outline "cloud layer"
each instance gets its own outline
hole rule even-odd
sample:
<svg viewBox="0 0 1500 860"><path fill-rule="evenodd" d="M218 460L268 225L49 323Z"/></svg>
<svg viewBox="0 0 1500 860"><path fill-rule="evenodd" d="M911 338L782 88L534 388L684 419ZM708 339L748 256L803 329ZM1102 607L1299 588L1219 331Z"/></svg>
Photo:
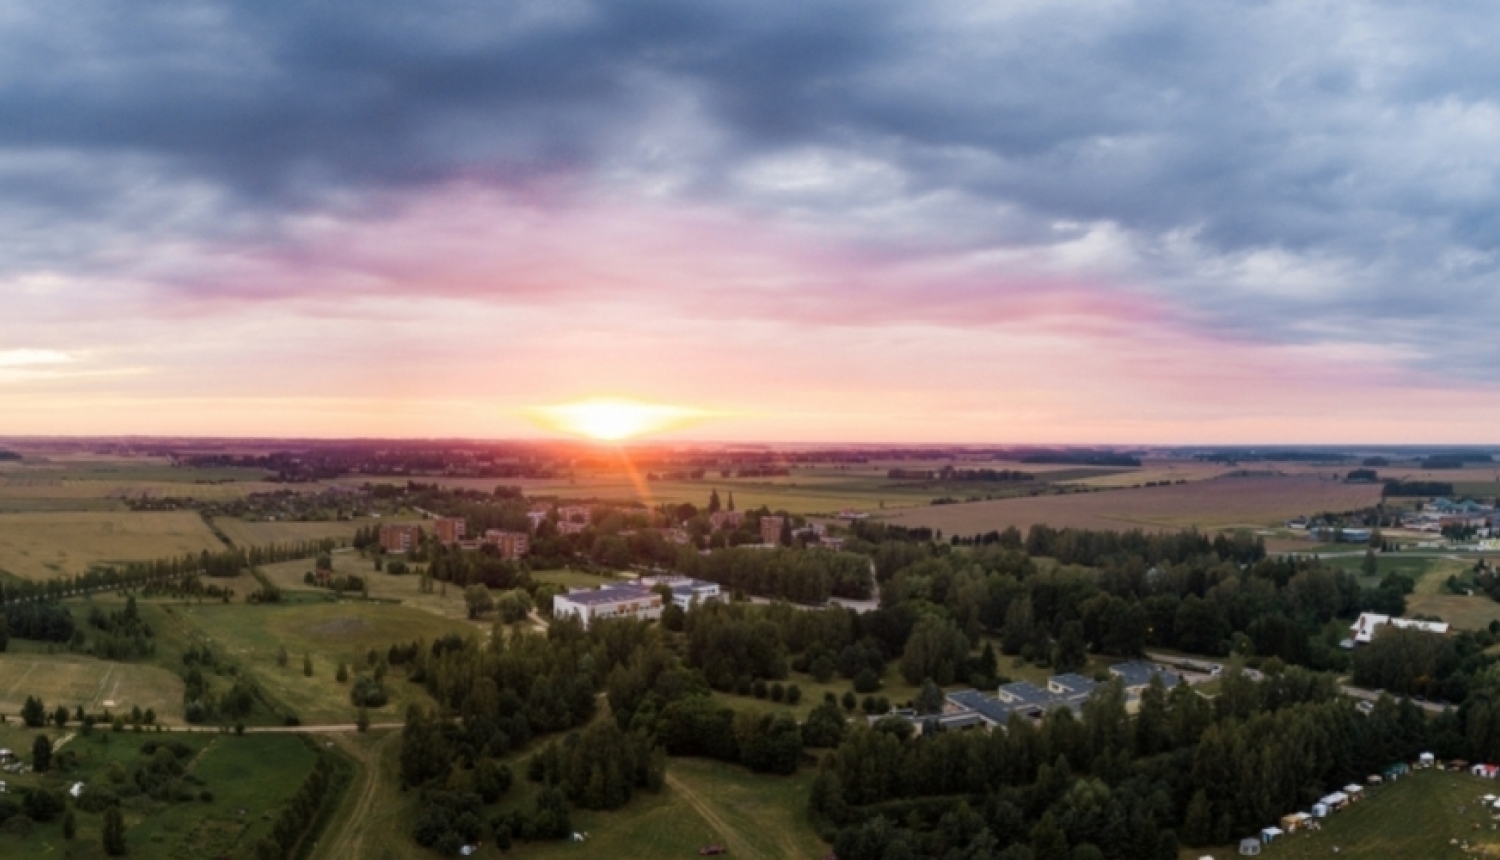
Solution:
<svg viewBox="0 0 1500 860"><path fill-rule="evenodd" d="M1485 39L1500 13L1482 3L1409 8L1380 3L1266 2L915 3L469 2L332 4L112 2L16 3L0 14L0 285L9 307L0 322L0 355L65 355L44 367L8 365L0 389L12 432L109 432L88 404L157 403L132 431L250 433L264 403L301 403L288 433L500 435L526 430L516 410L576 393L634 394L761 418L701 430L706 435L975 441L1273 439L1489 440L1500 350L1496 244L1500 236L1500 70ZM1421 422L1381 409L1396 398L1439 411ZM193 411L212 400L218 425Z"/></svg>

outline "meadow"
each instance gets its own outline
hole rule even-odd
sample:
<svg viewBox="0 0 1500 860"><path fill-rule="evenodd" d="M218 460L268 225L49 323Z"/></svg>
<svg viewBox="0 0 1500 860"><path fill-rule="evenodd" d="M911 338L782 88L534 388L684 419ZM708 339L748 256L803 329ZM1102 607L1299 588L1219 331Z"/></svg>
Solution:
<svg viewBox="0 0 1500 860"><path fill-rule="evenodd" d="M1424 769L1394 783L1367 791L1368 798L1324 820L1321 831L1287 835L1265 848L1261 856L1273 860L1307 860L1337 856L1341 860L1388 860L1392 858L1420 858L1434 860L1500 853L1500 833L1494 815L1479 802L1481 795L1497 793L1497 782L1468 775ZM1238 856L1235 846L1212 851L1184 850L1181 855L1186 860L1207 856L1226 858Z"/></svg>
<svg viewBox="0 0 1500 860"><path fill-rule="evenodd" d="M1381 498L1379 485L1350 484L1306 477L1227 477L1178 485L954 504L899 511L882 517L885 521L904 526L922 526L941 530L945 534L967 535L1014 526L1024 532L1033 525L1044 524L1057 528L1175 530L1193 527L1206 530L1269 526L1299 515L1348 510L1374 505Z"/></svg>
<svg viewBox="0 0 1500 860"><path fill-rule="evenodd" d="M124 511L68 512L0 513L0 571L25 579L42 580L85 573L91 566L154 559L204 551L221 551L225 547L196 513L185 511L161 512L135 512Z"/></svg>
<svg viewBox="0 0 1500 860"><path fill-rule="evenodd" d="M352 600L335 601L319 599L313 602L282 605L207 604L180 608L179 617L195 627L204 640L249 671L274 701L298 715L304 725L345 724L353 722L358 710L349 702L349 683L336 682L337 665L342 661L351 674L368 673L367 652L373 648L383 655L391 644L421 640L430 641L450 633L467 636L479 633L475 626L398 604ZM409 703L433 704L423 688L406 682L399 669L388 676L384 686L389 696L388 705L370 712L373 721L399 720ZM303 655L309 655L314 666L311 678L303 674ZM277 665L278 650L284 647L288 653L287 666Z"/></svg>
<svg viewBox="0 0 1500 860"><path fill-rule="evenodd" d="M284 544L326 539L332 539L345 543L351 542L358 530L379 522L371 519L356 520L296 522L270 521L249 521L234 517L215 517L213 524L238 547L266 546L273 544Z"/></svg>
<svg viewBox="0 0 1500 860"><path fill-rule="evenodd" d="M134 706L152 710L164 720L181 721L183 684L177 675L160 666L102 661L90 656L65 654L0 653L0 712L11 714L18 713L28 696L40 697L49 708L64 704L71 710L81 705L88 711L96 713L105 709L128 712Z"/></svg>
<svg viewBox="0 0 1500 860"><path fill-rule="evenodd" d="M254 843L269 833L274 816L310 771L317 756L309 742L292 735L221 735L216 733L170 734L96 731L90 736L47 733L78 756L78 764L71 772L7 776L13 789L38 785L62 791L77 780L89 785L109 785L106 774L113 763L126 767L141 757L141 744L171 740L189 745L195 752L187 771L212 793L212 799L165 803L138 798L123 803L129 856L155 858L226 858L252 860ZM101 844L102 814L79 811L77 836L70 842L63 839L60 820L37 825L27 836L0 831L0 857L58 856L86 860L105 857ZM34 732L15 732L11 748L29 749Z"/></svg>

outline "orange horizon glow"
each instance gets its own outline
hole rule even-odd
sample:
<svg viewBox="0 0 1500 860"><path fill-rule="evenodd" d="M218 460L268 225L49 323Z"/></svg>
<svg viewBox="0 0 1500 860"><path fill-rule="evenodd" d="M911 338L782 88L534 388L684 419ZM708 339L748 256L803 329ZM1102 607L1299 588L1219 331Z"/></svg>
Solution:
<svg viewBox="0 0 1500 860"><path fill-rule="evenodd" d="M604 442L619 442L680 429L703 420L711 414L704 410L676 405L653 403L618 397L594 397L570 402L536 407L527 411L527 416L545 429Z"/></svg>

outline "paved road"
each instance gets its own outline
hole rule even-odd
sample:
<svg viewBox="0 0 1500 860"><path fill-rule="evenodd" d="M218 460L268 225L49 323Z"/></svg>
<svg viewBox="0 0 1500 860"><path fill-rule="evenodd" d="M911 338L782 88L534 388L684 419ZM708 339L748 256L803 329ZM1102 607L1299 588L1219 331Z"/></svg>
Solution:
<svg viewBox="0 0 1500 860"><path fill-rule="evenodd" d="M1352 697L1369 701L1377 701L1381 695L1388 695L1382 691L1372 690L1345 685L1340 688L1343 693ZM1418 702L1413 699L1413 703L1427 712L1434 715L1443 713L1449 706L1440 705L1430 702ZM1393 696L1392 698L1400 699Z"/></svg>

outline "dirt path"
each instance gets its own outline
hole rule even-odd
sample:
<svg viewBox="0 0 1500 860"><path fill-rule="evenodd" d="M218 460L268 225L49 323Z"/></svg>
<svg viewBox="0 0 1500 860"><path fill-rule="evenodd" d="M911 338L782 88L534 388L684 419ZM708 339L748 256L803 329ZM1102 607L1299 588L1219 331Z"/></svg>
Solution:
<svg viewBox="0 0 1500 860"><path fill-rule="evenodd" d="M763 856L746 842L739 832L722 819L712 807L694 790L669 771L664 781L696 812L718 832L734 857L746 857L757 860Z"/></svg>
<svg viewBox="0 0 1500 860"><path fill-rule="evenodd" d="M312 855L313 860L334 860L338 858L354 858L367 856L365 842L380 790L380 760L387 747L399 738L399 734L394 732L377 741L366 750L346 737L333 735L334 742L359 764L359 773L347 796L345 808L335 820Z"/></svg>

